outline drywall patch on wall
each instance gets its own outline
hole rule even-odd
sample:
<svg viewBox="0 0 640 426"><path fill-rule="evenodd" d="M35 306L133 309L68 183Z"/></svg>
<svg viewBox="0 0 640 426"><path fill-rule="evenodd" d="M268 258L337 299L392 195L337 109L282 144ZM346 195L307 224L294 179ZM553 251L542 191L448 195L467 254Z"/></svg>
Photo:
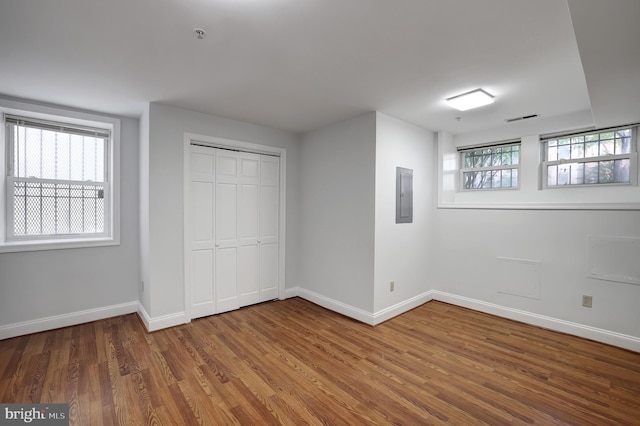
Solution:
<svg viewBox="0 0 640 426"><path fill-rule="evenodd" d="M499 293L539 300L540 299L542 271L541 265L541 261L537 260L497 257L496 279Z"/></svg>
<svg viewBox="0 0 640 426"><path fill-rule="evenodd" d="M640 285L640 238L628 237L588 236L587 249L587 277L600 280L633 284Z"/></svg>

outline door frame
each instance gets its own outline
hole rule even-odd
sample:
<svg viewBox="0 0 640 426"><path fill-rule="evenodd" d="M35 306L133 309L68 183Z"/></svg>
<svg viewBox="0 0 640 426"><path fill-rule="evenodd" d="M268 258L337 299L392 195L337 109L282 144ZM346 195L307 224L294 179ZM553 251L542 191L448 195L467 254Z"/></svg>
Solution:
<svg viewBox="0 0 640 426"><path fill-rule="evenodd" d="M278 262L278 299L285 300L285 287L286 219L286 148L265 145L229 139L184 132L183 140L183 231L184 237L183 241L184 283L184 310L186 318L190 321L192 317L191 307L192 299L192 285L189 278L191 273L190 256L191 224L189 212L189 207L191 202L190 183L190 159L191 145L195 144L208 147L226 149L276 156L280 158L279 177L279 197Z"/></svg>

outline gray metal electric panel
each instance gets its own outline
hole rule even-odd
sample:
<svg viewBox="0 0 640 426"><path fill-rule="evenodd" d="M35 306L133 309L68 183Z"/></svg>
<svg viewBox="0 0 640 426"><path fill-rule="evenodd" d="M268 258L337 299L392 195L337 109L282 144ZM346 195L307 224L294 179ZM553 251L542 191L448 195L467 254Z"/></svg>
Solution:
<svg viewBox="0 0 640 426"><path fill-rule="evenodd" d="M396 167L396 223L412 223L413 215L413 171L414 170L400 167Z"/></svg>

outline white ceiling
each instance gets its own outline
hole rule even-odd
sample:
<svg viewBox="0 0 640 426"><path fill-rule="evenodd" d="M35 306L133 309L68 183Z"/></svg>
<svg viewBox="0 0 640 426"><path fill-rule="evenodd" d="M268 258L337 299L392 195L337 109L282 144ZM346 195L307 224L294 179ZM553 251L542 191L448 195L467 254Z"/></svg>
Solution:
<svg viewBox="0 0 640 426"><path fill-rule="evenodd" d="M431 130L444 130L457 134L510 126L503 120L533 113L547 119L591 110L595 125L617 120L640 121L640 0L481 0L21 0L0 0L0 94L129 116L139 116L147 102L158 102L300 133L374 109ZM460 113L445 105L445 98L480 87L496 96L494 105ZM196 26L208 31L205 40L197 40L193 31Z"/></svg>

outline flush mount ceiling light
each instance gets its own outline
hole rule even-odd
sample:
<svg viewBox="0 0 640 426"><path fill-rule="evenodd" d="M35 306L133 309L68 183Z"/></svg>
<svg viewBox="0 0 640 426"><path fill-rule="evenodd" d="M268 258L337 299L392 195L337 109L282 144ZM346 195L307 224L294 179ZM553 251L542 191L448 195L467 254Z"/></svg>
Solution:
<svg viewBox="0 0 640 426"><path fill-rule="evenodd" d="M477 89L445 99L447 103L454 108L459 110L464 111L482 106L493 103L494 101L494 97L488 93L481 89Z"/></svg>

